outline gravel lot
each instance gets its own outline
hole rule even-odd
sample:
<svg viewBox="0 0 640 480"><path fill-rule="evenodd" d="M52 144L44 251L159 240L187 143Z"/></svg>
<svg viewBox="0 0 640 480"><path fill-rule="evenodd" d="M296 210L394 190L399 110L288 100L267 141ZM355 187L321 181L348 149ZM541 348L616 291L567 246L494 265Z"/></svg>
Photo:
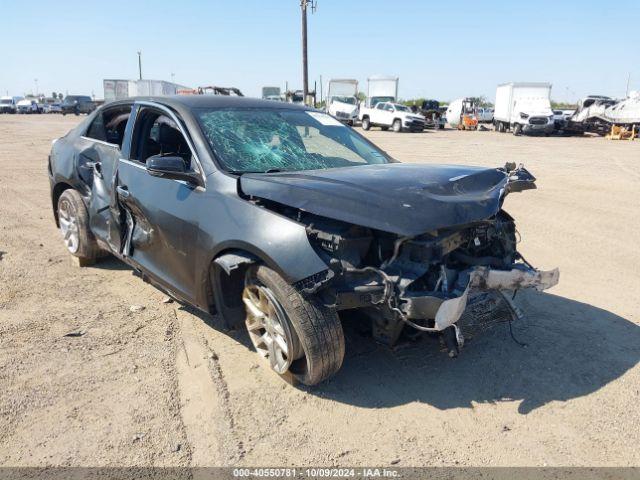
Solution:
<svg viewBox="0 0 640 480"><path fill-rule="evenodd" d="M112 258L83 270L73 266L52 220L46 162L51 140L74 126L78 117L1 115L0 120L0 466L89 465L94 466L309 465L483 466L640 465L640 250L637 243L640 236L640 142L612 142L599 138L528 138L490 132L429 131L422 134L397 134L372 130L366 135L398 159L407 162L452 163L500 166L507 161L523 162L538 178L539 189L509 196L505 208L517 219L524 257L541 268L561 267L560 284L547 293L521 295L517 302L529 315L513 327L516 337L529 345L525 349L512 341L504 324L474 338L454 361L439 350L437 340L429 338L391 350L362 335L353 325L346 325L347 354L342 371L333 380L313 389L295 388L275 376L252 352L244 332L225 332L215 321L176 303L162 303L164 295L134 276L131 270Z"/></svg>

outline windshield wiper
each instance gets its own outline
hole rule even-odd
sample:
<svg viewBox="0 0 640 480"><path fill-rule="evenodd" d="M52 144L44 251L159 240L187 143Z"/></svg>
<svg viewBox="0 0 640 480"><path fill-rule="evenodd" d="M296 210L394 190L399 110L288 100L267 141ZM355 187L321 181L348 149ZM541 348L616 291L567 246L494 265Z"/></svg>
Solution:
<svg viewBox="0 0 640 480"><path fill-rule="evenodd" d="M276 168L272 168L265 171L259 171L241 170L243 171L237 170L227 170L228 173L241 176L244 174L257 174L272 173L276 173L289 171L291 170Z"/></svg>

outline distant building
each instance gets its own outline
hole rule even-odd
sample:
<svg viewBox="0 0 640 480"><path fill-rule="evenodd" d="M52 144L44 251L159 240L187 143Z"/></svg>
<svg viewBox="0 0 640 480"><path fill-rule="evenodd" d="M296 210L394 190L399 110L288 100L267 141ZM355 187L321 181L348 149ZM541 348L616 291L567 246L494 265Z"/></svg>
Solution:
<svg viewBox="0 0 640 480"><path fill-rule="evenodd" d="M138 96L160 96L175 95L177 90L188 89L189 87L161 80L137 80L115 79L103 79L104 93L104 99L105 103L126 98Z"/></svg>

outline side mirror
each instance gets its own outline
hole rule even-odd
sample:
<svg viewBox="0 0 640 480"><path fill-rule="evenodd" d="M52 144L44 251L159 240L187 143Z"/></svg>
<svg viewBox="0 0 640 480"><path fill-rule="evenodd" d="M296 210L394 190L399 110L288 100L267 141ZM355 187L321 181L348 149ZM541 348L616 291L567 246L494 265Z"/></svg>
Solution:
<svg viewBox="0 0 640 480"><path fill-rule="evenodd" d="M154 155L156 156L149 157L146 162L147 166L147 171L150 175L167 179L182 180L198 186L202 186L202 181L200 175L192 171L187 171L183 158L178 156L168 156Z"/></svg>

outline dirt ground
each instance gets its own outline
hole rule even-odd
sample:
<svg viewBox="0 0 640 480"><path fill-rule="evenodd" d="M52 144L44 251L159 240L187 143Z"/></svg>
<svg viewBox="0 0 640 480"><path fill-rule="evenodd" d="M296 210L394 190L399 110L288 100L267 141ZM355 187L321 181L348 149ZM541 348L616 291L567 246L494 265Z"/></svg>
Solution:
<svg viewBox="0 0 640 480"><path fill-rule="evenodd" d="M538 178L538 190L509 195L505 208L517 219L523 255L539 268L561 267L560 285L545 293L529 293L516 298L528 318L514 325L515 337L529 345L524 348L511 341L507 325L500 325L469 342L454 361L439 351L437 340L429 338L391 350L376 343L346 324L347 352L342 370L334 379L313 389L292 387L270 371L250 348L244 332L226 332L212 319L174 303L163 303L164 295L134 276L129 268L111 258L83 270L73 266L53 222L46 165L50 142L78 122L78 117L1 115L0 120L0 466L88 465L93 466L287 465L506 466L640 465L640 247L640 142L613 142L598 138L528 138L490 132L429 131L422 134L398 134L373 130L366 135L400 161L501 166L507 161L523 162Z"/></svg>

